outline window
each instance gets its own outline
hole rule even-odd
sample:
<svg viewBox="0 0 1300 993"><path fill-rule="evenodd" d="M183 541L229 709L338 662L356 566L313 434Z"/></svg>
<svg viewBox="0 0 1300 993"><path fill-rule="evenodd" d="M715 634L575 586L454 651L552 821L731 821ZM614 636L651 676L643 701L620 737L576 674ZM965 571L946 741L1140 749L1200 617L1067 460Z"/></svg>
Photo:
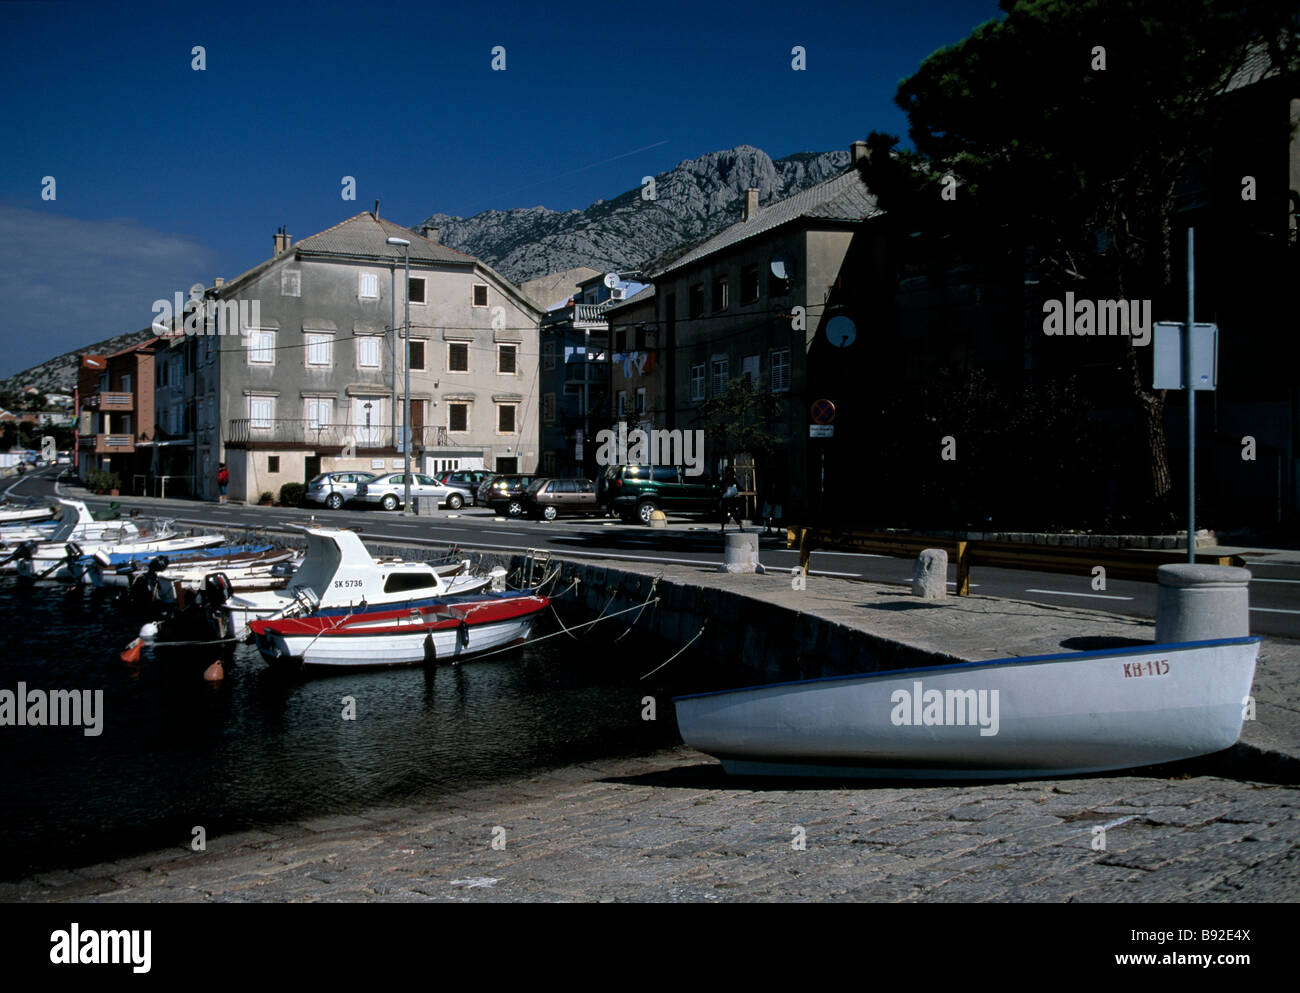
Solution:
<svg viewBox="0 0 1300 993"><path fill-rule="evenodd" d="M704 287L703 282L690 286L688 305L688 316L693 319L702 316L704 311Z"/></svg>
<svg viewBox="0 0 1300 993"><path fill-rule="evenodd" d="M409 345L410 351L410 369L417 370L423 371L426 367L426 342L411 340Z"/></svg>
<svg viewBox="0 0 1300 993"><path fill-rule="evenodd" d="M284 296L299 297L301 294L301 274L300 270L294 270L284 269L281 274L281 294Z"/></svg>
<svg viewBox="0 0 1300 993"><path fill-rule="evenodd" d="M690 401L703 401L705 398L705 390L706 376L704 364L691 365L690 380Z"/></svg>
<svg viewBox="0 0 1300 993"><path fill-rule="evenodd" d="M614 332L614 353L622 353L627 351L627 331L624 329L619 329Z"/></svg>
<svg viewBox="0 0 1300 993"><path fill-rule="evenodd" d="M333 399L328 398L321 398L309 397L304 400L305 418L312 429L328 427L332 422Z"/></svg>
<svg viewBox="0 0 1300 993"><path fill-rule="evenodd" d="M654 482L665 483L680 483L679 470L676 466L655 466L651 468L651 478Z"/></svg>
<svg viewBox="0 0 1300 993"><path fill-rule="evenodd" d="M517 345L502 345L498 346L498 373L505 374L515 374L517 370Z"/></svg>
<svg viewBox="0 0 1300 993"><path fill-rule="evenodd" d="M409 301L412 303L425 303L425 283L426 281L424 277L411 277L408 286Z"/></svg>
<svg viewBox="0 0 1300 993"><path fill-rule="evenodd" d="M280 456L277 455L267 456L267 473L279 474L280 470Z"/></svg>
<svg viewBox="0 0 1300 993"><path fill-rule="evenodd" d="M448 403L448 430L460 432L468 430L469 403Z"/></svg>
<svg viewBox="0 0 1300 993"><path fill-rule="evenodd" d="M617 414L621 417L626 413L627 405L627 393L623 390L617 391Z"/></svg>
<svg viewBox="0 0 1300 993"><path fill-rule="evenodd" d="M306 334L307 350L306 364L311 367L329 367L332 363L331 351L332 345L332 336L327 334Z"/></svg>
<svg viewBox="0 0 1300 993"><path fill-rule="evenodd" d="M783 392L790 390L791 360L791 353L789 348L773 349L770 355L770 389L774 392Z"/></svg>
<svg viewBox="0 0 1300 993"><path fill-rule="evenodd" d="M543 395L542 406L542 410L543 420L547 423L552 423L555 419L555 393L548 393Z"/></svg>
<svg viewBox="0 0 1300 993"><path fill-rule="evenodd" d="M717 397L725 394L729 379L729 357L716 357L711 361L710 384L711 395Z"/></svg>
<svg viewBox="0 0 1300 993"><path fill-rule="evenodd" d="M717 312L726 310L728 306L728 282L726 276L718 276L713 279L712 284L712 311Z"/></svg>
<svg viewBox="0 0 1300 993"><path fill-rule="evenodd" d="M759 269L758 264L743 267L741 279L741 297L740 304L745 305L757 302L760 295L760 288Z"/></svg>
<svg viewBox="0 0 1300 993"><path fill-rule="evenodd" d="M785 256L776 256L770 261L768 290L769 296L785 296L790 293L791 285L792 265Z"/></svg>
<svg viewBox="0 0 1300 993"><path fill-rule="evenodd" d="M498 422L497 429L498 433L502 433L513 434L516 429L516 404L498 404Z"/></svg>
<svg viewBox="0 0 1300 993"><path fill-rule="evenodd" d="M469 372L469 344L464 342L450 342L448 346L448 358L447 367L449 372Z"/></svg>
<svg viewBox="0 0 1300 993"><path fill-rule="evenodd" d="M757 388L759 384L760 366L760 362L758 354L742 357L742 366L741 373L749 382L752 388Z"/></svg>
<svg viewBox="0 0 1300 993"><path fill-rule="evenodd" d="M275 335L274 331L256 330L249 333L249 364L273 365L275 360ZM206 344L208 339L204 339Z"/></svg>
<svg viewBox="0 0 1300 993"><path fill-rule="evenodd" d="M376 336L357 337L357 345L358 367L366 369L380 369L380 338Z"/></svg>
<svg viewBox="0 0 1300 993"><path fill-rule="evenodd" d="M378 279L376 274L370 273L361 273L359 277L359 297L362 299L379 299Z"/></svg>
<svg viewBox="0 0 1300 993"><path fill-rule="evenodd" d="M387 593L413 591L434 587L436 583L435 579L427 573L399 573L392 573L385 581L384 591Z"/></svg>
<svg viewBox="0 0 1300 993"><path fill-rule="evenodd" d="M542 356L543 358L543 369L552 371L555 367L555 345L553 341L548 341L543 344Z"/></svg>
<svg viewBox="0 0 1300 993"><path fill-rule="evenodd" d="M636 406L635 410L638 415L644 415L646 412L646 389L643 387L636 390Z"/></svg>
<svg viewBox="0 0 1300 993"><path fill-rule="evenodd" d="M488 288L487 284L476 284L472 285L472 306L477 307L488 307Z"/></svg>
<svg viewBox="0 0 1300 993"><path fill-rule="evenodd" d="M269 429L272 425L272 421L274 414L274 397L249 396L248 401L250 428ZM211 401L207 401L205 405L207 418L210 423L212 414Z"/></svg>

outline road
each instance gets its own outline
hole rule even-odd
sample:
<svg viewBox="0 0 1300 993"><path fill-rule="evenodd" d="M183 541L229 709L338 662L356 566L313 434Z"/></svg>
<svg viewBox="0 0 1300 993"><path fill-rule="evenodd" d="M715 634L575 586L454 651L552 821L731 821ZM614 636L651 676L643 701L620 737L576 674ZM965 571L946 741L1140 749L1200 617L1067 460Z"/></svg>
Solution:
<svg viewBox="0 0 1300 993"><path fill-rule="evenodd" d="M290 509L209 504L186 500L136 501L123 496L121 506L152 516L167 516L185 524L272 527L309 519L362 529L365 537L431 545L459 544L466 547L512 552L535 548L596 558L714 564L722 559L717 527L684 520L672 520L670 529L659 530L602 519L564 519L552 523L498 518L490 510L468 507L458 512L440 510L415 518L378 510ZM1156 586L1152 583L1109 579L1104 590L1093 590L1091 571L1077 575L979 567L972 571L972 591L985 595L1053 604L1070 604L1148 618L1156 616ZM1293 553L1282 556L1289 561L1269 562L1269 553L1261 551L1246 558L1251 571L1251 628L1254 633L1300 638L1300 557ZM910 585L912 560L864 554L816 551L811 559L812 573ZM56 470L51 468L26 475L3 490L10 499L51 496L56 491ZM760 559L767 568L789 570L797 566L798 552L784 548L784 532L760 538ZM108 498L90 499L90 505L107 505ZM955 571L950 571L950 586L955 585Z"/></svg>

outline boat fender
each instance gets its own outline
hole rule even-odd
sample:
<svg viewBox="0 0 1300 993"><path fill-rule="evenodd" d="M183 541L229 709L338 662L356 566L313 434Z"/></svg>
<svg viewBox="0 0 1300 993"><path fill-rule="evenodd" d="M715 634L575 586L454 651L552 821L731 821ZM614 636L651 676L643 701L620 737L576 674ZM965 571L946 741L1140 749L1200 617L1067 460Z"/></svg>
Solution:
<svg viewBox="0 0 1300 993"><path fill-rule="evenodd" d="M122 661L128 663L135 663L139 661L141 649L141 639L138 637L132 641L120 655Z"/></svg>
<svg viewBox="0 0 1300 993"><path fill-rule="evenodd" d="M430 631L426 636L423 646L424 652L424 659L426 663L432 663L436 662L436 648Z"/></svg>
<svg viewBox="0 0 1300 993"><path fill-rule="evenodd" d="M156 622L147 622L141 628L139 634L139 639L153 639L158 634L159 626Z"/></svg>
<svg viewBox="0 0 1300 993"><path fill-rule="evenodd" d="M462 616L458 630L458 640L462 648L468 648L470 635L468 621Z"/></svg>
<svg viewBox="0 0 1300 993"><path fill-rule="evenodd" d="M224 670L221 660L213 662L203 673L203 679L208 682L221 682L224 678Z"/></svg>

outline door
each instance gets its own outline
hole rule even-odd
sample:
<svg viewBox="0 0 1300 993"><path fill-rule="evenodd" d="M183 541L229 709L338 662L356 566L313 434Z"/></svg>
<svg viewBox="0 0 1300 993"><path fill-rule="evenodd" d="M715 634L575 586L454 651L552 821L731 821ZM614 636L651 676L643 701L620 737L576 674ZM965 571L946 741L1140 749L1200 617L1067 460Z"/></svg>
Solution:
<svg viewBox="0 0 1300 993"><path fill-rule="evenodd" d="M320 474L321 458L318 456L307 456L304 460L304 471L305 475L304 482L308 482Z"/></svg>
<svg viewBox="0 0 1300 993"><path fill-rule="evenodd" d="M498 457L496 460L496 472L502 474L513 474L518 472L518 461L517 457Z"/></svg>
<svg viewBox="0 0 1300 993"><path fill-rule="evenodd" d="M424 408L424 401L412 400L410 409L411 421L411 434L413 450L423 448Z"/></svg>
<svg viewBox="0 0 1300 993"><path fill-rule="evenodd" d="M352 435L358 447L375 447L380 443L383 432L383 400L379 397L358 396L353 398Z"/></svg>

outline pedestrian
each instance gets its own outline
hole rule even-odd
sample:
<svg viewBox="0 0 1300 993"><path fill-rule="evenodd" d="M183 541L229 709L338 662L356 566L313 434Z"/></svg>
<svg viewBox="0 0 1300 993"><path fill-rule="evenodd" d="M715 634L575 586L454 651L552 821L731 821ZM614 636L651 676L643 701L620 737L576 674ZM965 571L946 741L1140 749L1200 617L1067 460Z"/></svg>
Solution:
<svg viewBox="0 0 1300 993"><path fill-rule="evenodd" d="M222 462L218 465L217 479L219 490L219 503L223 504L227 502L227 490L229 482L229 472L226 463Z"/></svg>
<svg viewBox="0 0 1300 993"><path fill-rule="evenodd" d="M722 521L720 530L725 531L728 520L733 518L736 522L738 529L743 530L743 526L739 514L739 492L736 474L733 467L728 466L724 473L722 481L721 517Z"/></svg>
<svg viewBox="0 0 1300 993"><path fill-rule="evenodd" d="M783 513L775 482L768 482L762 515L765 523L766 533L770 533L774 523L779 523L782 519Z"/></svg>

